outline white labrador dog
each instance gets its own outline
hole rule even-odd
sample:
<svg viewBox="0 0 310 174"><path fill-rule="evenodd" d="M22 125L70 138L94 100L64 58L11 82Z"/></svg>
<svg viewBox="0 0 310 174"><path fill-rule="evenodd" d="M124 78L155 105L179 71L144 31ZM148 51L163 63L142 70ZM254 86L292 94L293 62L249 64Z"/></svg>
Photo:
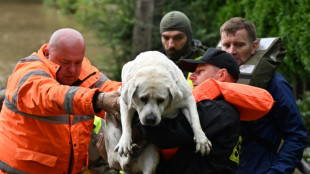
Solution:
<svg viewBox="0 0 310 174"><path fill-rule="evenodd" d="M132 158L129 155L136 146L132 142L132 130L131 125L134 112L137 111L142 125L150 125L154 126L160 123L162 117L169 118L174 118L181 112L185 115L191 126L194 134L194 140L196 144L196 152L200 151L202 155L209 154L211 147L211 143L207 138L201 127L197 110L195 100L192 94L191 89L182 72L176 65L163 54L157 51L148 51L140 54L133 60L124 65L122 71L122 86L120 104L121 120L122 130L114 128L113 124L107 125L107 129L115 129L113 136L110 131L105 131L105 140L107 149L109 164L118 162L117 166L126 171ZM159 159L159 155L154 145L149 145L140 155L140 160L136 159L137 164L136 168L133 172L154 173ZM114 149L115 152L111 152L111 148L118 140L118 143ZM112 138L117 139L112 143L107 138ZM141 165L138 161L143 161ZM119 156L115 155L117 151ZM120 133L121 135L119 140Z"/></svg>

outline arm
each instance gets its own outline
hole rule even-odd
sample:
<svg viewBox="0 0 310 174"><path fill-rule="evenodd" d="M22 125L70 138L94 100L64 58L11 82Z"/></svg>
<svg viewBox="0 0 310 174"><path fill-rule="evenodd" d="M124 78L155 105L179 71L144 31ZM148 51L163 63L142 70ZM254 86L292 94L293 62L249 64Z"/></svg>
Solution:
<svg viewBox="0 0 310 174"><path fill-rule="evenodd" d="M40 70L22 73L20 76L18 71L14 73L10 80L18 80L16 84L18 85L17 90L11 89L9 93L9 98L14 105L15 103L19 110L25 113L36 115L52 116L64 114L87 115L95 115L93 104L97 102L92 101L93 97L98 89L92 89L81 87L61 85L54 79L48 73ZM102 106L98 109L105 109L114 112L113 108L117 100L119 95L115 98L117 91L112 93L108 93L104 99L103 97ZM12 88L10 86L8 89Z"/></svg>
<svg viewBox="0 0 310 174"><path fill-rule="evenodd" d="M278 153L277 158L273 163L268 173L275 173L279 172L284 173L289 172L293 172L296 166L300 161L302 157L303 151L305 147L307 139L307 133L300 114L290 87L287 83L282 76L279 77L284 79L283 80L277 81L273 80L269 86L269 91L274 97L276 101L275 108L272 109L272 113L274 117L274 123L276 127L282 135L284 142L281 148ZM278 76L280 74L275 74Z"/></svg>
<svg viewBox="0 0 310 174"><path fill-rule="evenodd" d="M94 68L96 72L97 70L100 75L100 79L94 84L89 88L99 88L100 91L104 92L112 92L108 93L104 94L105 98L99 95L99 91L96 92L93 98L93 102L95 113L102 118L105 118L105 112L111 113L112 120L116 128L117 126L118 128L118 121L120 120L119 109L119 102L118 98L121 94L114 92L110 91L119 91L119 87L120 88L122 83L120 82L110 80L109 78L102 73L100 73L94 66ZM104 110L101 110L101 103L106 105L108 106L103 106ZM104 100L106 100L101 102L99 101L101 100L97 100L98 97ZM113 104L110 106L108 105Z"/></svg>
<svg viewBox="0 0 310 174"><path fill-rule="evenodd" d="M183 145L194 144L193 137L193 133L191 128L187 120L184 115L180 115L173 119L163 119L159 125L154 127L141 125L141 124L137 118L138 117L134 118L135 122L135 126L139 129L142 134L147 140L164 149L168 148L172 148ZM230 127L229 125L233 124L239 126L239 116L236 110L228 108L220 102L211 100L201 100L197 105L198 113L200 118L200 122L203 130L212 143L216 139L219 134L225 135L228 133L222 134L224 127ZM227 142L229 138L233 138L230 136L226 138ZM235 128L237 127L232 127L233 130L239 130ZM227 132L232 133L232 131L230 130Z"/></svg>

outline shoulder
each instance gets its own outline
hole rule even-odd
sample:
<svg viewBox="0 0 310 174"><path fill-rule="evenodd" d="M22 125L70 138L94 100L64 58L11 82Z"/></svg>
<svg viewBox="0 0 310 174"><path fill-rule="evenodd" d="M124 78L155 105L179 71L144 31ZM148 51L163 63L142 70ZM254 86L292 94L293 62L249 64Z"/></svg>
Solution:
<svg viewBox="0 0 310 174"><path fill-rule="evenodd" d="M223 99L221 98L222 99L210 100L211 99L201 100L201 101L197 103L197 105L201 105L202 107L211 108L217 108L230 109L234 109L234 107L228 103Z"/></svg>
<svg viewBox="0 0 310 174"><path fill-rule="evenodd" d="M207 47L202 45L196 45L192 46L192 52L191 56L192 54L191 58L194 59L199 58L197 57L203 56L203 55L207 49Z"/></svg>
<svg viewBox="0 0 310 174"><path fill-rule="evenodd" d="M48 63L52 61L49 61L43 62L42 58L38 57L38 56L33 54L18 61L15 67L11 76L18 76L22 77L26 75L28 76L33 75L41 75L39 74L51 77L53 72L56 74L56 70L53 66L57 64L50 63Z"/></svg>
<svg viewBox="0 0 310 174"><path fill-rule="evenodd" d="M278 95L280 96L285 94L286 93L292 93L292 89L290 85L286 80L279 72L275 72L269 84L267 89L271 94L274 98L274 95Z"/></svg>
<svg viewBox="0 0 310 174"><path fill-rule="evenodd" d="M82 64L82 71L85 72L91 73L95 72L99 72L99 71L96 67L92 65L88 58L84 57Z"/></svg>
<svg viewBox="0 0 310 174"><path fill-rule="evenodd" d="M202 113L202 115L207 115L207 119L209 119L212 117L220 117L224 119L229 118L229 120L234 119L240 120L239 119L239 114L238 112L233 106L222 99L218 99L216 100L203 100L197 103L198 112Z"/></svg>
<svg viewBox="0 0 310 174"><path fill-rule="evenodd" d="M291 90L291 86L290 85L283 76L278 72L276 72L274 73L267 90L269 91L276 90Z"/></svg>
<svg viewBox="0 0 310 174"><path fill-rule="evenodd" d="M276 71L275 71L273 75L272 80L273 82L277 82L288 83L284 77L283 75Z"/></svg>
<svg viewBox="0 0 310 174"><path fill-rule="evenodd" d="M186 58L195 59L203 55L207 49L207 47L202 44L200 40L194 39L193 39L191 43L191 54Z"/></svg>

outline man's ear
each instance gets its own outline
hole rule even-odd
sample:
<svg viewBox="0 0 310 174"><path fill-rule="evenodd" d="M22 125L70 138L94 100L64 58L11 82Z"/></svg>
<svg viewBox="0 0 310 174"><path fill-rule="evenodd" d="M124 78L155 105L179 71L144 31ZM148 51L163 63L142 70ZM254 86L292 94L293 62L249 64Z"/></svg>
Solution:
<svg viewBox="0 0 310 174"><path fill-rule="evenodd" d="M219 72L219 79L218 80L222 82L225 82L229 75L228 71L226 71L228 70L224 68L222 69L221 69L217 72Z"/></svg>
<svg viewBox="0 0 310 174"><path fill-rule="evenodd" d="M251 53L252 55L255 54L256 50L257 51L259 44L260 43L256 40L255 40L252 45L252 52Z"/></svg>
<svg viewBox="0 0 310 174"><path fill-rule="evenodd" d="M44 47L46 48L43 48L43 52L44 56L48 59L49 55L49 51L48 47Z"/></svg>

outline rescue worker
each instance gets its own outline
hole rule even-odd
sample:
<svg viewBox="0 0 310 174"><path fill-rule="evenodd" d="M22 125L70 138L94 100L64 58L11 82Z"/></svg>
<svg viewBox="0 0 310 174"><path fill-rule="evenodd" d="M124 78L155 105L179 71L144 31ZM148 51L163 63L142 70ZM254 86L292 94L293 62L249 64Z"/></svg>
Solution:
<svg viewBox="0 0 310 174"><path fill-rule="evenodd" d="M184 59L180 61L181 68L193 73L190 76L194 87L193 94L196 100L199 117L202 128L206 135L212 143L212 150L208 156L203 156L199 153L195 153L195 144L193 140L193 133L190 124L187 120L184 115L180 115L173 119L162 119L161 123L157 126L143 126L140 122L138 117L135 117L135 125L146 139L160 148L164 149L178 147L176 153L171 159L167 160L162 159L157 169L156 173L163 174L167 173L171 174L175 173L182 174L186 173L190 174L197 173L201 174L206 173L234 174L238 165L241 140L240 135L240 120L257 119L248 117L248 112L254 112L254 106L263 105L268 103L268 106L264 113L268 112L273 104L272 98L266 90L249 86L234 83L239 79L239 67L237 62L232 55L220 50L213 48L209 48L199 60L188 59ZM240 109L240 104L246 106L250 103L253 102L248 108L249 110L245 113L243 109ZM260 113L259 118L264 114Z"/></svg>
<svg viewBox="0 0 310 174"><path fill-rule="evenodd" d="M174 62L179 66L180 60L185 59L197 59L202 56L207 49L207 47L203 46L201 43L194 39L192 39L192 33L191 24L189 18L183 13L179 11L172 11L168 13L161 19L160 26L161 39L163 47L161 51L163 53L170 59ZM183 71L186 78L188 73Z"/></svg>
<svg viewBox="0 0 310 174"><path fill-rule="evenodd" d="M91 132L93 127L94 115L104 117L104 111L111 113L115 118L119 118L119 106L118 99L120 94L116 91L122 83L109 80L105 75L99 72L84 55L85 51L85 44L83 36L76 30L69 28L65 28L55 31L52 35L48 44L44 44L38 51L27 57L20 60L15 67L8 81L6 91L5 99L0 117L0 171L7 173L75 173L81 173L87 168L88 154L87 150L90 142Z"/></svg>
<svg viewBox="0 0 310 174"><path fill-rule="evenodd" d="M270 112L262 118L254 122L242 122L242 139L243 137L240 159L240 164L237 173L240 174L257 174L266 173L270 174L279 173L293 173L293 172L299 162L300 163L307 140L307 133L290 86L283 76L279 73L273 70L271 74L266 74L263 78L271 80L265 84L267 86L267 90L272 96L276 102ZM238 17L234 17L225 22L220 29L222 48L225 51L233 55L238 62L239 66L244 64L253 57L257 51L259 44L256 38L256 32L255 25L247 19ZM265 66L265 69L270 67ZM276 52L273 56L277 54Z"/></svg>

